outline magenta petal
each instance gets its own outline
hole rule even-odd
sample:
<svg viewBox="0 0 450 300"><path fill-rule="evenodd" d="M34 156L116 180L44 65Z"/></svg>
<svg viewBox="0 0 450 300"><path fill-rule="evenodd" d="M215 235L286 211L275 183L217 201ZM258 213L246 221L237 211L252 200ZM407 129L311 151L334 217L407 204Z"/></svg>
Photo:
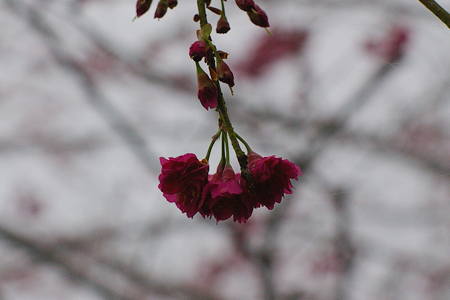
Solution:
<svg viewBox="0 0 450 300"><path fill-rule="evenodd" d="M187 216L192 218L199 210L203 202L202 193L204 186L207 185L209 165L199 161L195 155L196 154L189 153L178 157L166 159L161 157L160 160L162 168L161 173L158 178L160 182L159 187L165 197L169 202L173 202L182 212L187 214Z"/></svg>

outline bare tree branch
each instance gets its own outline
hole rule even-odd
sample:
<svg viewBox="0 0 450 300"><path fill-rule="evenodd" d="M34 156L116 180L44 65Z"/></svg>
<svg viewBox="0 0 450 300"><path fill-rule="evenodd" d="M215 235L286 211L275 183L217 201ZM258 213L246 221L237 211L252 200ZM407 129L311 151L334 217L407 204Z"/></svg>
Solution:
<svg viewBox="0 0 450 300"><path fill-rule="evenodd" d="M109 299L126 300L140 300L147 299L148 295L157 295L179 299L212 300L219 300L215 296L190 288L158 282L147 275L116 259L97 258L89 253L93 246L92 239L92 231L87 237L87 241L83 241L84 237L52 239L52 241L40 240L26 236L4 227L0 227L0 236L17 247L22 248L28 251L32 259L40 263L48 263L53 264L59 267L71 277L82 281L96 290Z"/></svg>
<svg viewBox="0 0 450 300"><path fill-rule="evenodd" d="M435 1L433 0L418 0L426 7L437 17L448 27L450 28L450 14Z"/></svg>

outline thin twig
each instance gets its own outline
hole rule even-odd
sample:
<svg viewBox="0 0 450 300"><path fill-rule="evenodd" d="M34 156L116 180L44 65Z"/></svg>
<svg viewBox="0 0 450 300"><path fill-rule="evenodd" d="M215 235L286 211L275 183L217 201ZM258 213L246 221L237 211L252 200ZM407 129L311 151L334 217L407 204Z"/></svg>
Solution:
<svg viewBox="0 0 450 300"><path fill-rule="evenodd" d="M426 7L437 17L448 27L450 28L450 14L436 2L433 0L418 0Z"/></svg>

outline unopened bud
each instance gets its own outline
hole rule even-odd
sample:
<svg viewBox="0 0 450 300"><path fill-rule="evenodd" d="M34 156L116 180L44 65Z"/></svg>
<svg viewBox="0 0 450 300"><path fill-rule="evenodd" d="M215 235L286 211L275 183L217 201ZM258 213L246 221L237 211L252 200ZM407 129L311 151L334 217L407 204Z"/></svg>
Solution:
<svg viewBox="0 0 450 300"><path fill-rule="evenodd" d="M137 0L136 7L136 17L138 18L144 14L148 11L151 5L152 1L153 0Z"/></svg>
<svg viewBox="0 0 450 300"><path fill-rule="evenodd" d="M190 47L189 51L189 55L194 61L199 62L206 54L206 46L205 42L201 41L195 41Z"/></svg>
<svg viewBox="0 0 450 300"><path fill-rule="evenodd" d="M197 72L198 92L198 98L205 109L214 108L218 105L218 92L216 87L213 81L209 77L201 68L196 61Z"/></svg>
<svg viewBox="0 0 450 300"><path fill-rule="evenodd" d="M217 24L216 31L218 33L224 34L228 32L230 30L230 26L229 23L226 18L224 14L222 13L221 17L219 19Z"/></svg>
<svg viewBox="0 0 450 300"><path fill-rule="evenodd" d="M177 6L178 2L178 0L168 0L167 5L170 9L172 9Z"/></svg>
<svg viewBox="0 0 450 300"><path fill-rule="evenodd" d="M256 25L261 27L266 28L270 26L268 20L268 18L266 14L259 6L255 4L252 10L248 11L247 13L252 23L253 23Z"/></svg>
<svg viewBox="0 0 450 300"><path fill-rule="evenodd" d="M234 86L234 77L232 72L228 65L221 59L218 59L216 71L217 71L218 79L223 82L229 85L230 88Z"/></svg>
<svg viewBox="0 0 450 300"><path fill-rule="evenodd" d="M237 0L235 1L237 5L241 10L242 10L247 12L252 10L255 5L254 1L252 0Z"/></svg>
<svg viewBox="0 0 450 300"><path fill-rule="evenodd" d="M163 17L166 14L168 6L168 0L160 0L158 4L157 8L155 12L154 18L158 18L159 19Z"/></svg>

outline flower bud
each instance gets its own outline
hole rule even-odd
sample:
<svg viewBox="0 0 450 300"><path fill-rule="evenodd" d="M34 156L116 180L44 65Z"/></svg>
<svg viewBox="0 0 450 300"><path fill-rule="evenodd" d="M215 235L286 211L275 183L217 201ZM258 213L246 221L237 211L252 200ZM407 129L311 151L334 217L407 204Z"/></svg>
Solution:
<svg viewBox="0 0 450 300"><path fill-rule="evenodd" d="M166 14L168 6L168 0L160 0L158 4L157 8L155 12L154 18L158 18L159 19L163 17Z"/></svg>
<svg viewBox="0 0 450 300"><path fill-rule="evenodd" d="M198 98L205 109L214 108L218 105L218 92L216 87L213 81L209 77L201 68L196 61L197 72L198 90Z"/></svg>
<svg viewBox="0 0 450 300"><path fill-rule="evenodd" d="M266 14L259 6L255 4L252 10L248 11L247 13L252 23L253 23L256 25L261 27L266 28L270 26L268 20L268 18Z"/></svg>
<svg viewBox="0 0 450 300"><path fill-rule="evenodd" d="M190 58L197 62L199 62L206 54L206 46L205 42L201 41L196 41L190 46L189 53Z"/></svg>
<svg viewBox="0 0 450 300"><path fill-rule="evenodd" d="M178 2L178 0L168 0L167 6L171 9L172 9L177 6Z"/></svg>
<svg viewBox="0 0 450 300"><path fill-rule="evenodd" d="M229 85L230 88L234 86L234 77L232 72L228 65L221 59L218 59L216 71L217 71L218 79L223 82Z"/></svg>
<svg viewBox="0 0 450 300"><path fill-rule="evenodd" d="M144 14L148 11L151 5L152 1L153 0L137 0L136 7L136 17L138 18Z"/></svg>
<svg viewBox="0 0 450 300"><path fill-rule="evenodd" d="M218 33L224 34L228 32L230 30L230 26L229 23L226 18L224 14L222 13L220 18L219 19L217 24L216 31Z"/></svg>
<svg viewBox="0 0 450 300"><path fill-rule="evenodd" d="M252 0L237 0L235 1L237 5L241 10L242 10L247 12L252 10L255 5L254 1Z"/></svg>

